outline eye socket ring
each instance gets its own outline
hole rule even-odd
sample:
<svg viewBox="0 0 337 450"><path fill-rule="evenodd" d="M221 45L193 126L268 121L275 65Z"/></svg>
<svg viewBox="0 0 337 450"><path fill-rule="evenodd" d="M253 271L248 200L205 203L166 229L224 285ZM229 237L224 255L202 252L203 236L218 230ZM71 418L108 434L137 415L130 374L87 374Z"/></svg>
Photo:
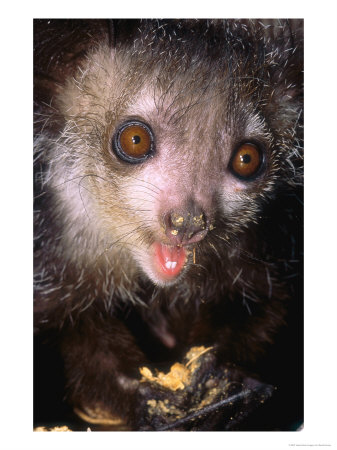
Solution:
<svg viewBox="0 0 337 450"><path fill-rule="evenodd" d="M149 126L142 122L137 120L130 120L119 126L113 137L112 144L113 151L119 159L132 164L137 164L142 163L149 158L152 157L155 151L154 138L153 132Z"/></svg>
<svg viewBox="0 0 337 450"><path fill-rule="evenodd" d="M248 142L243 142L238 145L231 158L229 165L230 170L234 176L245 181L250 181L254 179L259 175L260 175L265 165L265 155L262 147L254 142L246 141Z"/></svg>

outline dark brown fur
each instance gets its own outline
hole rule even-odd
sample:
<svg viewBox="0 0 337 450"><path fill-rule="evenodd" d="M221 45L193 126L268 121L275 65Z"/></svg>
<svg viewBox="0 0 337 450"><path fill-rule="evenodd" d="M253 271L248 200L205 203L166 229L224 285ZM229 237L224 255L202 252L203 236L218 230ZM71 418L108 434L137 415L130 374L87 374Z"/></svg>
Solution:
<svg viewBox="0 0 337 450"><path fill-rule="evenodd" d="M300 312L300 290L301 205L298 199L301 194L302 60L301 21L179 21L94 21L38 20L35 24L36 181L35 248L35 329L43 336L52 332L58 337L64 361L68 396L72 404L79 409L101 408L122 416L137 429L137 394L140 366L165 362L168 366L194 345L215 346L219 364L233 362L265 376L270 376L267 359L277 333L291 320L286 311ZM152 280L145 263L139 263L136 255L152 245L162 222L170 203L186 209L203 196L203 207L211 224L205 238L195 245L195 265L190 255L187 268L176 282L160 285ZM168 177L165 187L179 185L179 197L176 191L161 200L161 188L143 178L143 167L121 163L111 154L111 137L117 125L135 102L138 118L144 110L144 120L152 126L160 149ZM218 192L224 170L219 170L235 145L246 138L248 129L250 138L261 142L266 150L266 169L262 176L234 192L229 184L224 195ZM155 215L143 211L150 200L163 206ZM293 344L286 338L281 354L287 354ZM146 100L135 100L143 88ZM301 330L301 315L294 321ZM147 164L149 173L155 158ZM283 380L279 372L274 378Z"/></svg>

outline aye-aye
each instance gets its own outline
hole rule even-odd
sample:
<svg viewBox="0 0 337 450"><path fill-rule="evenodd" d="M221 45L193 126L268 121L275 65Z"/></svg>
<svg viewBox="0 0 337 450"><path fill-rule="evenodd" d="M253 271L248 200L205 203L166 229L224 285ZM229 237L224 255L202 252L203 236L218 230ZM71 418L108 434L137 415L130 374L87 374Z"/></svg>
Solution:
<svg viewBox="0 0 337 450"><path fill-rule="evenodd" d="M169 367L194 346L212 347L217 368L229 362L269 378L268 355L274 354L273 365L283 355L299 348L296 342L285 339L285 349L278 337L293 321L301 339L300 250L301 244L302 120L303 22L299 20L37 20L34 25L35 109L35 329L39 337L53 332L64 361L68 401L87 415L98 410L121 417L133 429L139 429L141 386L140 367ZM288 308L298 315L289 319Z"/></svg>

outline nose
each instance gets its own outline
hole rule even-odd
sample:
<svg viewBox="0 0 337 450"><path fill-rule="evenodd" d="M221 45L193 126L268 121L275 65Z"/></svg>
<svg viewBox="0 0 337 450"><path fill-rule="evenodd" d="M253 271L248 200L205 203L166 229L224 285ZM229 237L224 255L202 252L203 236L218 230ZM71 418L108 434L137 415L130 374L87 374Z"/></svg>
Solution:
<svg viewBox="0 0 337 450"><path fill-rule="evenodd" d="M173 245L186 245L198 242L206 236L208 229L208 221L205 213L201 207L193 203L192 202L188 208L181 210L173 210L167 213L164 217L164 223L165 233L167 237Z"/></svg>

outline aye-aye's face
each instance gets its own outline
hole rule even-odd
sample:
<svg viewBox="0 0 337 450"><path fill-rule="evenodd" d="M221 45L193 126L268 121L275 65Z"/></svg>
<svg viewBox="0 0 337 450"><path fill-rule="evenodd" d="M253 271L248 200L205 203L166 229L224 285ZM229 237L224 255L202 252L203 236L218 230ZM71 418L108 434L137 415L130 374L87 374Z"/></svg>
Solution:
<svg viewBox="0 0 337 450"><path fill-rule="evenodd" d="M232 234L240 233L251 221L256 220L263 195L272 190L278 163L271 146L273 136L260 109L252 99L260 87L239 77L235 84L224 70L210 71L207 64L199 63L176 72L176 61L167 62L165 72L161 65L152 65L145 74L146 58L138 60L124 52L113 52L104 46L93 52L89 63L82 68L75 79L69 81L59 94L58 101L67 122L62 137L53 155L56 174L52 180L61 204L67 204L68 233L65 238L72 241L71 223L81 223L86 227L87 249L97 254L118 254L135 262L140 271L158 285L172 284L197 261L202 265L202 249L209 245L209 237L215 234L227 242ZM260 91L260 98L266 104L272 100L268 96L271 90ZM249 92L240 96L245 87ZM124 266L127 273L128 262Z"/></svg>

